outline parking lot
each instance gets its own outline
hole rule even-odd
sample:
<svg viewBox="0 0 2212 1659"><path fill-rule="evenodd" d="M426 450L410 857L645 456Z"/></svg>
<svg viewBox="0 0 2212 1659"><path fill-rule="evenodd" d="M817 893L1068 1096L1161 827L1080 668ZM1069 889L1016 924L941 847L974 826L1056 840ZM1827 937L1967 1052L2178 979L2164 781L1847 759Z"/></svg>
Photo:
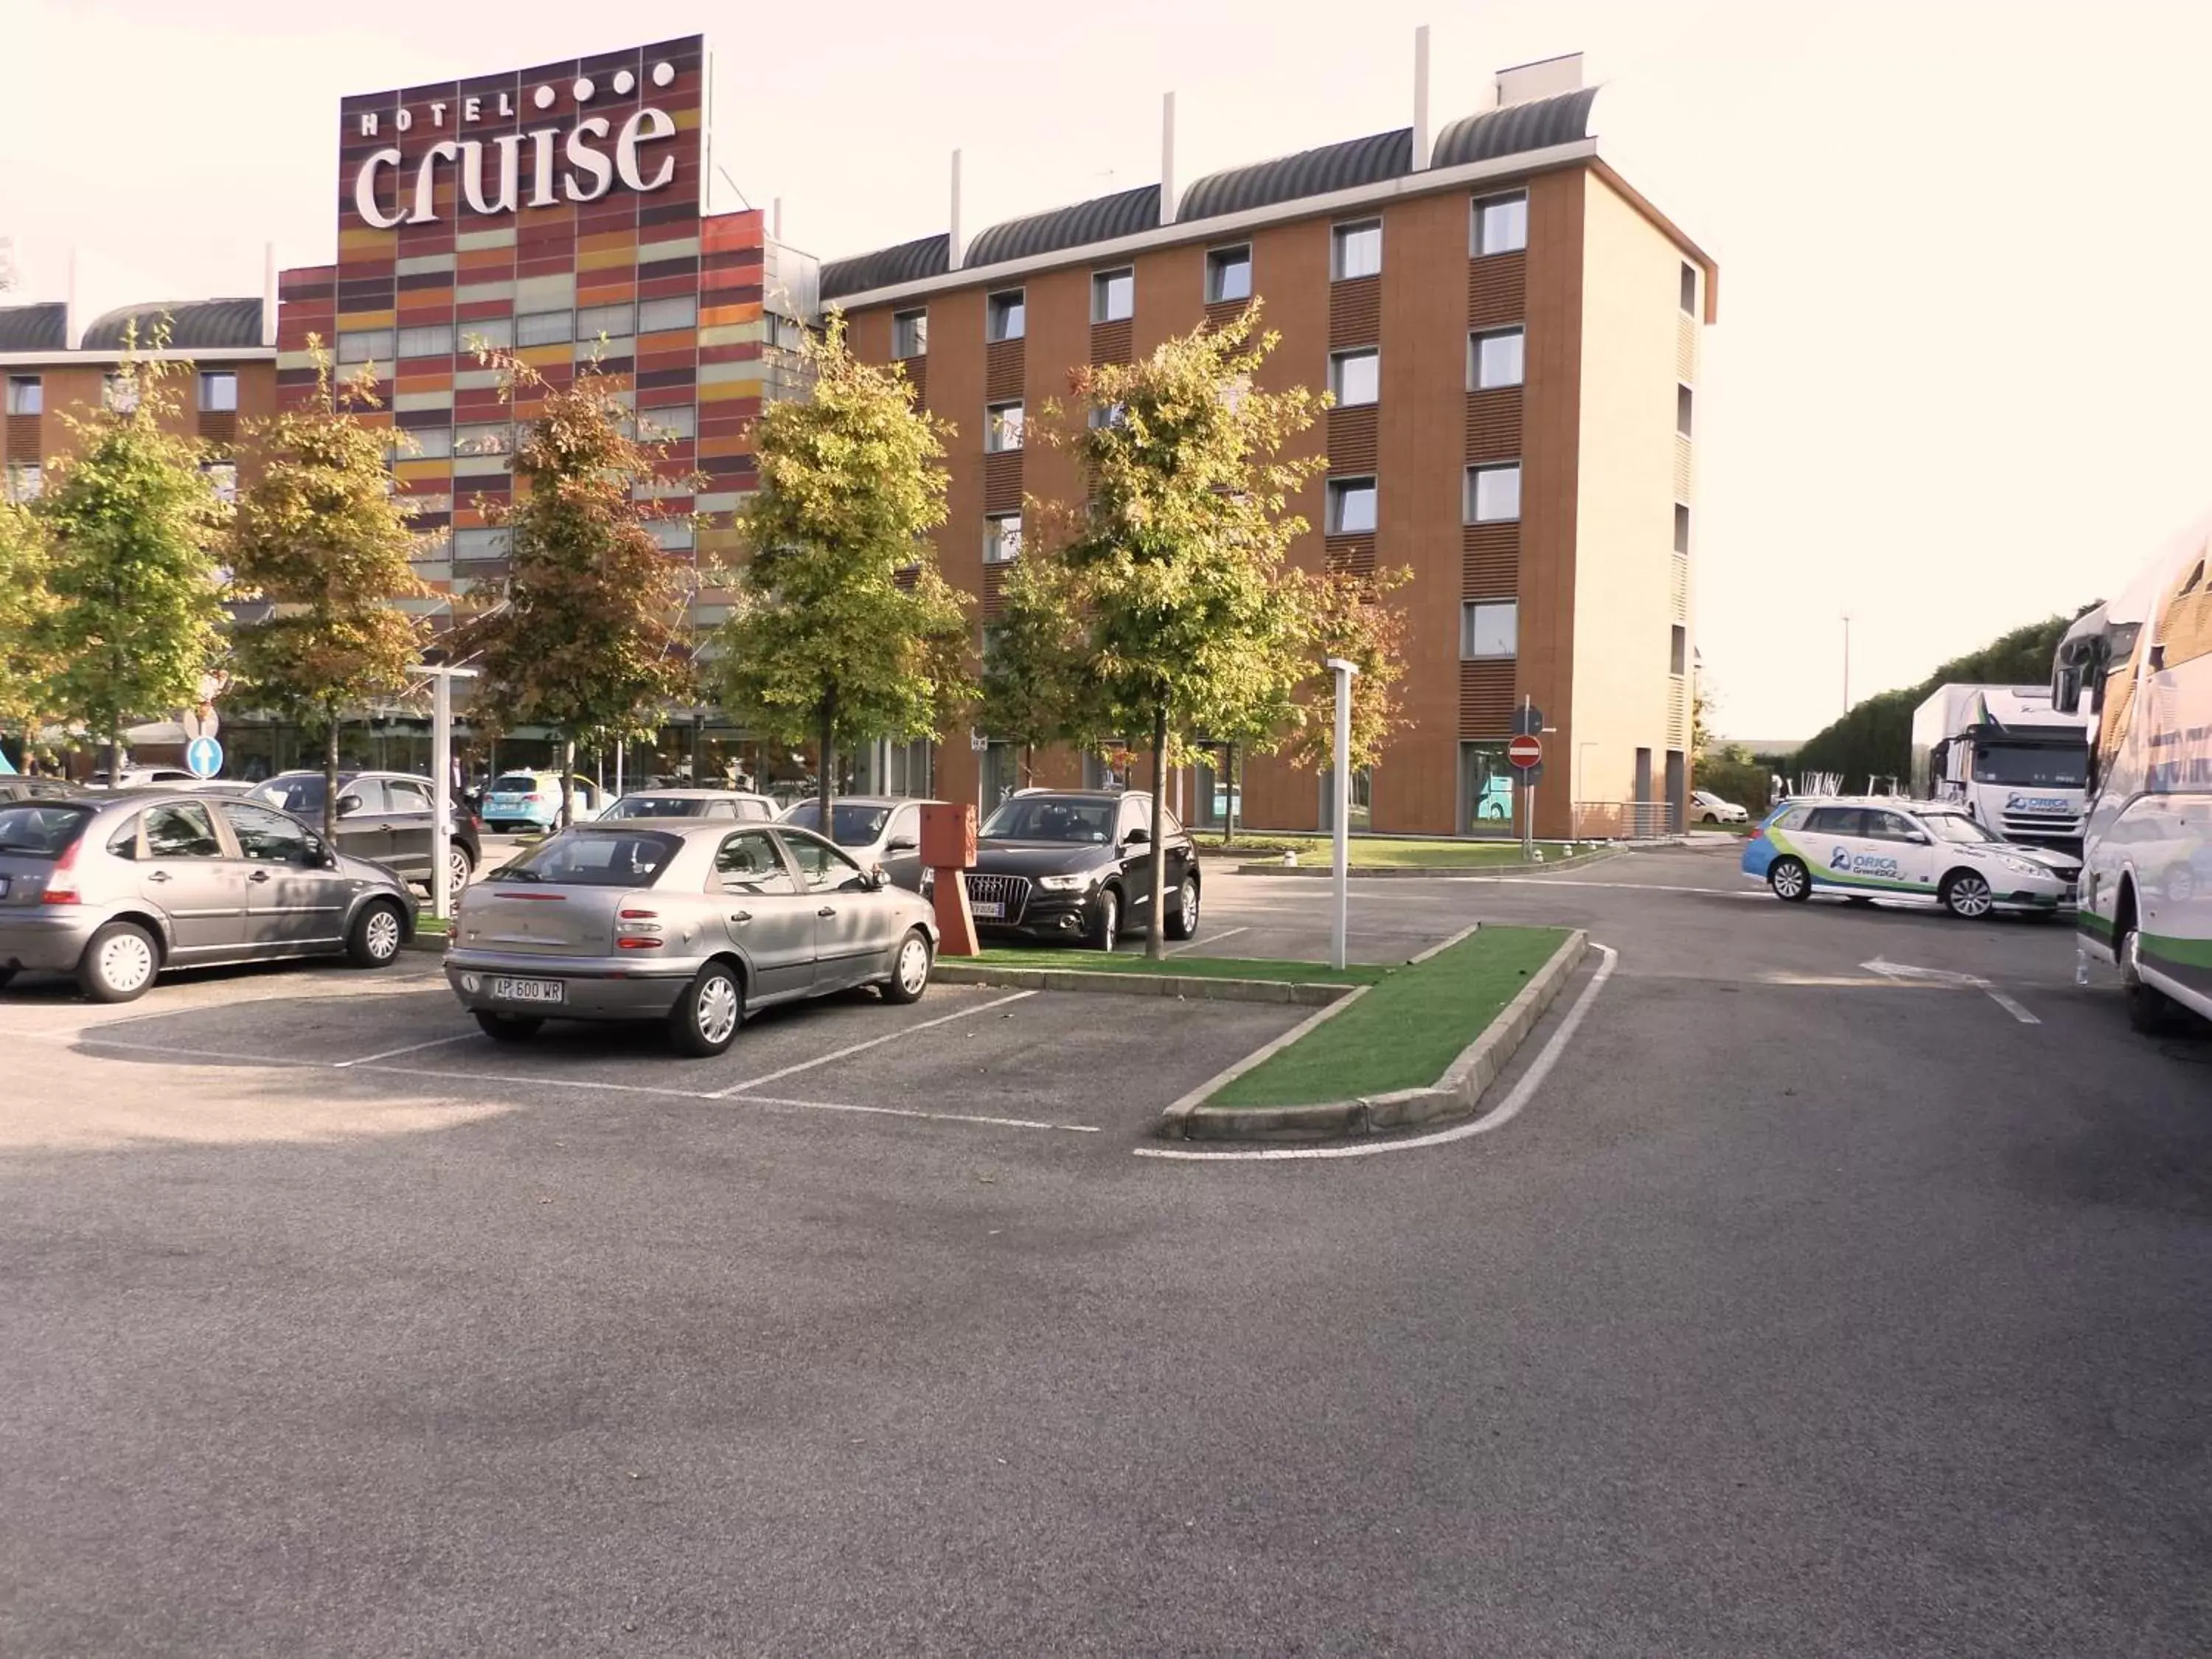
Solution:
<svg viewBox="0 0 2212 1659"><path fill-rule="evenodd" d="M1584 926L1619 961L1519 1117L1494 1134L1345 1160L1139 1158L1160 1106L1294 1021L1293 1009L939 986L905 1009L862 994L765 1015L718 1061L675 1060L656 1030L551 1026L524 1046L483 1039L420 954L381 974L319 967L191 975L123 1009L90 1007L54 981L0 993L0 1651L798 1653L1494 1652L2178 1654L2212 1644L2200 1542L2212 1526L2212 1310L2203 1266L2212 1227L2212 1042L2136 1038L2109 988L2078 988L2065 927L1774 902L1717 846L1625 856L1559 873L1364 882L1354 890L1353 955L1396 960L1475 920ZM1326 882L1273 875L1215 881L1198 952L1319 956L1328 938ZM1544 1052L1594 966L1530 1042Z"/></svg>

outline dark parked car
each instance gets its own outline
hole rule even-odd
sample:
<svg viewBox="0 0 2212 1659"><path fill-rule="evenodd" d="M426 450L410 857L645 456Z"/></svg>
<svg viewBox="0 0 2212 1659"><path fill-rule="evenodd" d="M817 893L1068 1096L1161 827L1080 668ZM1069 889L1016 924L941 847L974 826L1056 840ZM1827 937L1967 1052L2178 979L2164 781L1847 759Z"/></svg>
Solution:
<svg viewBox="0 0 2212 1659"><path fill-rule="evenodd" d="M1197 929L1201 878L1195 848L1172 812L1164 813L1164 845L1156 850L1150 842L1152 799L1144 793L1030 790L1016 793L994 811L980 830L977 866L964 878L978 932L1062 942L1080 939L1109 951L1120 933L1146 926L1155 854L1167 860L1164 930L1170 939L1188 939Z"/></svg>
<svg viewBox="0 0 2212 1659"><path fill-rule="evenodd" d="M390 772L345 772L339 775L337 849L347 855L376 862L413 881L428 884L433 870L434 785L428 777ZM246 798L278 807L319 830L323 819L325 779L321 771L295 770L279 774L255 787ZM453 803L453 834L447 846L450 890L458 894L466 885L482 855L478 826L467 807L456 797Z"/></svg>

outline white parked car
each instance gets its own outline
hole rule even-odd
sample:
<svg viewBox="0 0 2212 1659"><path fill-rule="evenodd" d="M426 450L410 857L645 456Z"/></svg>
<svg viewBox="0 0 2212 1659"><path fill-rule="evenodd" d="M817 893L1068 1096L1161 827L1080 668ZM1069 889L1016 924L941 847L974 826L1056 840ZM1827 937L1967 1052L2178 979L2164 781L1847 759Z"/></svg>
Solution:
<svg viewBox="0 0 2212 1659"><path fill-rule="evenodd" d="M1725 800L1709 791L1692 791L1690 799L1690 817L1693 823L1741 823L1748 822L1748 811L1742 805Z"/></svg>
<svg viewBox="0 0 2212 1659"><path fill-rule="evenodd" d="M1961 918L1980 919L1999 910L2053 915L2075 902L2081 861L2061 851L2005 843L1956 807L1888 798L1858 799L1798 798L1779 806L1747 842L1740 867L1787 902L1802 902L1817 894L1842 896L1862 904L1879 900L1939 905Z"/></svg>

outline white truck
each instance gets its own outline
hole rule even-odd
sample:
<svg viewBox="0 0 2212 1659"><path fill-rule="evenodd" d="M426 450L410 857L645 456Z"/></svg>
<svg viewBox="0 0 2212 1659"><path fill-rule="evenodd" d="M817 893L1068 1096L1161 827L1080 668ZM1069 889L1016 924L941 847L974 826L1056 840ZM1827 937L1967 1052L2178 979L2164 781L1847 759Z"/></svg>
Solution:
<svg viewBox="0 0 2212 1659"><path fill-rule="evenodd" d="M2079 851L2085 823L2089 749L2094 716L2057 709L2050 686L1948 684L1940 687L1916 710L1911 732L1912 793L1920 799L1957 805L2003 841Z"/></svg>

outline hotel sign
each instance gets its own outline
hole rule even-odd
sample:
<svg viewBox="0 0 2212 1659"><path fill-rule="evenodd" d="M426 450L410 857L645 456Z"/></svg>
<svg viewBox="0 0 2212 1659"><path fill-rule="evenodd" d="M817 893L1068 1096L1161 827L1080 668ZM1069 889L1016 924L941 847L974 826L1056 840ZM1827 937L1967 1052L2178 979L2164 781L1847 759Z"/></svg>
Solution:
<svg viewBox="0 0 2212 1659"><path fill-rule="evenodd" d="M377 229L514 214L521 208L592 204L619 191L645 196L666 189L678 176L680 158L697 158L697 123L680 124L671 106L698 111L702 43L696 38L548 69L460 82L449 87L346 100L342 143L350 219Z"/></svg>

